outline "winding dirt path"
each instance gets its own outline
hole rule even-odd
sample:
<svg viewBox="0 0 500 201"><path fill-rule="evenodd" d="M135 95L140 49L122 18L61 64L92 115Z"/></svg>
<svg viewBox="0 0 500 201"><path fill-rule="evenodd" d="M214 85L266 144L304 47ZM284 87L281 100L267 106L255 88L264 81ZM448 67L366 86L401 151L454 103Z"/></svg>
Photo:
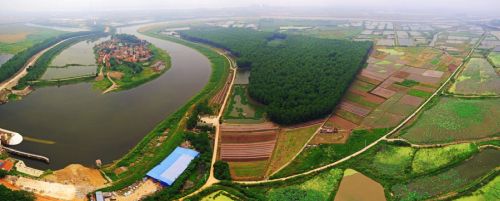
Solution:
<svg viewBox="0 0 500 201"><path fill-rule="evenodd" d="M111 91L118 89L119 85L117 85L115 81L110 77L110 72L107 72L106 75L107 79L112 83L112 85L104 91L103 90L102 94L105 94Z"/></svg>

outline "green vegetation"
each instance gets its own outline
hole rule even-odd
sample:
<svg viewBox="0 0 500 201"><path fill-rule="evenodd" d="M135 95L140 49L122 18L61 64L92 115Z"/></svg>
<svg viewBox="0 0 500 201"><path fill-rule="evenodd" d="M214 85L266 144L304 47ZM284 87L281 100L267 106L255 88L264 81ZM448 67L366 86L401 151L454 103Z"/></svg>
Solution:
<svg viewBox="0 0 500 201"><path fill-rule="evenodd" d="M468 158L479 151L478 147L474 144L469 144L465 143L461 144L447 146L442 148L419 149L416 153L413 160L412 166L412 170L416 173L421 173L434 171L449 165L457 162L462 161Z"/></svg>
<svg viewBox="0 0 500 201"><path fill-rule="evenodd" d="M247 119L260 120L264 118L264 112L262 107L255 104L250 101L248 96L247 89L246 85L234 85L233 90L230 97L228 106L224 113L224 119Z"/></svg>
<svg viewBox="0 0 500 201"><path fill-rule="evenodd" d="M181 32L182 37L192 41L205 43L217 47L230 50L240 61L244 60L251 69L251 76L248 89L250 97L266 105L266 111L271 120L281 124L291 124L314 119L329 114L336 105L360 68L362 67L371 44L370 42L355 42L340 40L321 39L302 36L255 31L246 29L202 28L197 28ZM280 40L279 45L267 45L272 40Z"/></svg>
<svg viewBox="0 0 500 201"><path fill-rule="evenodd" d="M227 162L221 161L216 161L214 164L214 177L215 177L220 180L231 180L230 169L229 170L229 165Z"/></svg>
<svg viewBox="0 0 500 201"><path fill-rule="evenodd" d="M460 75L451 86L448 91L455 94L474 95L495 95L500 94L500 78L495 71L493 67L486 59L480 58L471 58L467 63L464 70L460 74Z"/></svg>
<svg viewBox="0 0 500 201"><path fill-rule="evenodd" d="M239 200L239 198L223 190L219 190L207 196L200 200L203 201L228 201Z"/></svg>
<svg viewBox="0 0 500 201"><path fill-rule="evenodd" d="M213 109L209 106L208 101L203 101L195 106L195 107L187 121L186 126L187 129L194 129L197 125L198 121L200 120L199 116L202 115L210 115L214 113Z"/></svg>
<svg viewBox="0 0 500 201"><path fill-rule="evenodd" d="M382 146L378 151L373 160L373 168L381 174L384 175L391 175L404 174L408 171L408 167L411 165L413 156L416 150L410 147L386 146Z"/></svg>
<svg viewBox="0 0 500 201"><path fill-rule="evenodd" d="M486 137L497 136L500 126L498 118L494 117L498 115L500 103L498 99L464 99L449 97L441 97L435 105L422 113L415 122L401 131L401 136L406 139L414 143L434 143L449 142L457 140L468 140L485 138Z"/></svg>
<svg viewBox="0 0 500 201"><path fill-rule="evenodd" d="M283 169L273 176L273 178L278 178L302 172L316 168L336 161L360 150L369 144L377 140L388 132L391 128L382 128L384 129L362 130L355 130L351 135L345 144L323 144L305 149L298 155L296 159Z"/></svg>
<svg viewBox="0 0 500 201"><path fill-rule="evenodd" d="M273 188L269 191L267 195L270 201L296 200L309 201L332 200L333 196L332 195L334 191L331 189L337 189L343 175L343 169L331 169L319 174L311 179L302 183L283 187Z"/></svg>
<svg viewBox="0 0 500 201"><path fill-rule="evenodd" d="M114 180L113 185L101 190L110 191L121 189L143 178L147 171L148 171L160 162L178 146L183 141L183 137L186 121L185 117L189 115L194 105L207 99L217 92L224 84L229 72L229 64L225 58L206 46L177 39L154 34L154 32L145 33L150 36L173 41L193 48L205 55L210 61L212 65L212 72L208 84L195 96L183 106L160 123L149 133L128 153L120 159L109 165L103 168L104 173ZM124 174L116 175L113 171L119 167L128 167L128 171ZM165 189L173 189L168 191L178 197L182 196L178 189L170 188ZM156 145L161 136L164 140L162 146L156 146ZM203 177L196 181L203 183L206 177ZM176 182L183 184L184 180L178 178ZM189 176L191 172L187 171L184 173ZM131 166L132 163L136 165ZM192 164L196 164L194 161Z"/></svg>
<svg viewBox="0 0 500 201"><path fill-rule="evenodd" d="M28 61L32 57L43 50L52 46L63 40L71 38L76 37L94 34L99 34L102 32L77 32L71 33L61 35L45 40L42 42L38 43L27 49L18 53L13 57L5 63L4 63L0 69L0 82L4 81L11 77L19 71ZM40 61L40 65L51 60ZM54 56L54 50L52 54L48 53L48 52L43 55L47 54L50 56ZM39 70L34 70L37 71Z"/></svg>
<svg viewBox="0 0 500 201"><path fill-rule="evenodd" d="M488 59L492 64L492 65L496 67L500 67L500 52L492 52L488 55Z"/></svg>
<svg viewBox="0 0 500 201"><path fill-rule="evenodd" d="M431 96L433 94L429 92L428 92L415 89L412 89L408 90L407 94L409 95L418 97L426 99L427 98Z"/></svg>
<svg viewBox="0 0 500 201"><path fill-rule="evenodd" d="M394 192L396 200L420 200L448 193L454 191L462 191L468 189L471 185L480 180L495 172L494 170L499 164L498 158L500 153L500 151L491 149L487 149L482 151L468 160L463 162L456 166L438 174L419 177L406 183L396 184L390 189Z"/></svg>
<svg viewBox="0 0 500 201"><path fill-rule="evenodd" d="M500 176L496 176L495 178L486 185L482 187L476 191L471 194L473 195L466 196L459 199L456 200L458 201L479 201L498 200L500 197L500 188L498 188L500 185Z"/></svg>
<svg viewBox="0 0 500 201"><path fill-rule="evenodd" d="M8 174L8 172L2 169L0 169L0 179L5 178Z"/></svg>
<svg viewBox="0 0 500 201"><path fill-rule="evenodd" d="M405 80L401 82L397 82L396 84L397 84L408 87L412 87L418 85L419 83L418 81L405 79Z"/></svg>
<svg viewBox="0 0 500 201"><path fill-rule="evenodd" d="M28 68L28 74L19 80L18 85L14 88L18 89L22 89L29 85L32 82L40 79L43 75L49 66L52 60L60 53L64 50L72 45L84 40L96 37L100 37L104 34L100 33L94 33L94 34L81 37L72 38L65 41L48 50L41 56L37 59L33 66Z"/></svg>
<svg viewBox="0 0 500 201"><path fill-rule="evenodd" d="M36 44L48 39L64 33L64 32L51 29L33 27L21 24L5 24L0 26L0 53L16 54Z"/></svg>
<svg viewBox="0 0 500 201"><path fill-rule="evenodd" d="M33 194L26 191L15 191L11 190L6 187L2 185L0 185L0 197L2 200L11 201L33 201L35 200L35 196Z"/></svg>

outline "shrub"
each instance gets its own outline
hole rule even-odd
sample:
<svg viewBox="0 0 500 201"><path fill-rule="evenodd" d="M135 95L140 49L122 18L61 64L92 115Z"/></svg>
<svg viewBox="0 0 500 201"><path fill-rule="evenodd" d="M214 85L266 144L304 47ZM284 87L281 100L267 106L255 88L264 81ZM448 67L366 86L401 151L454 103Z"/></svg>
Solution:
<svg viewBox="0 0 500 201"><path fill-rule="evenodd" d="M214 165L214 175L217 179L222 180L231 180L231 177L228 163L223 161L216 161Z"/></svg>

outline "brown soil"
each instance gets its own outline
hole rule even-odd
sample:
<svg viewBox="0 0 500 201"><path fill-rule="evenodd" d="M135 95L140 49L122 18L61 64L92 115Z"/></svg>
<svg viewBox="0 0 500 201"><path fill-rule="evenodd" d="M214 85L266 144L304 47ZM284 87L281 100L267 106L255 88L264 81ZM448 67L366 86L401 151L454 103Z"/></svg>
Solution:
<svg viewBox="0 0 500 201"><path fill-rule="evenodd" d="M404 95L406 96L403 96L400 100L401 103L414 106L419 106L424 100L421 98L413 96L408 95Z"/></svg>
<svg viewBox="0 0 500 201"><path fill-rule="evenodd" d="M102 187L107 181L103 177L99 171L95 169L85 167L79 164L71 164L63 169L55 171L53 174L48 175L43 179L50 181L61 183L71 184L78 185L87 185L95 187Z"/></svg>
<svg viewBox="0 0 500 201"><path fill-rule="evenodd" d="M250 143L254 142L271 141L276 139L277 132L273 131L263 131L263 132L243 133L234 134L226 133L222 133L221 137L221 141L225 143Z"/></svg>
<svg viewBox="0 0 500 201"><path fill-rule="evenodd" d="M375 88L377 89L372 90L372 92L371 93L385 98L389 98L395 94L397 92L390 90L380 87Z"/></svg>
<svg viewBox="0 0 500 201"><path fill-rule="evenodd" d="M383 103L386 99L380 97L366 92L356 90L352 90L349 92L351 92L358 95L363 96L365 100L371 102L379 104Z"/></svg>
<svg viewBox="0 0 500 201"><path fill-rule="evenodd" d="M108 75L112 78L114 79L121 80L124 74L122 72L114 71L110 71Z"/></svg>
<svg viewBox="0 0 500 201"><path fill-rule="evenodd" d="M386 200L383 187L379 183L360 173L356 173L348 176L345 176L342 180L339 189L335 197L334 201L350 201L354 200L359 201L384 201Z"/></svg>

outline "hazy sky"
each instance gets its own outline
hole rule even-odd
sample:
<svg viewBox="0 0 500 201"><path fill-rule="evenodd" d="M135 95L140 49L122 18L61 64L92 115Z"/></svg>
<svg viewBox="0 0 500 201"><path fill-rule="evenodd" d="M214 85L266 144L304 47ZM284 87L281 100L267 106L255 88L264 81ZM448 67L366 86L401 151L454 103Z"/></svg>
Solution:
<svg viewBox="0 0 500 201"><path fill-rule="evenodd" d="M452 10L459 12L465 12L473 10L477 11L480 10L500 10L500 0L0 0L0 11L72 11L83 10L87 11L91 10L96 11L126 9L137 9L141 10L148 9L175 9L198 8L215 8L236 7L262 5L273 6L291 6L300 7L304 6L323 7L352 7L375 8L386 8L391 9L404 8L417 9L421 8L426 9L441 9L449 11Z"/></svg>

